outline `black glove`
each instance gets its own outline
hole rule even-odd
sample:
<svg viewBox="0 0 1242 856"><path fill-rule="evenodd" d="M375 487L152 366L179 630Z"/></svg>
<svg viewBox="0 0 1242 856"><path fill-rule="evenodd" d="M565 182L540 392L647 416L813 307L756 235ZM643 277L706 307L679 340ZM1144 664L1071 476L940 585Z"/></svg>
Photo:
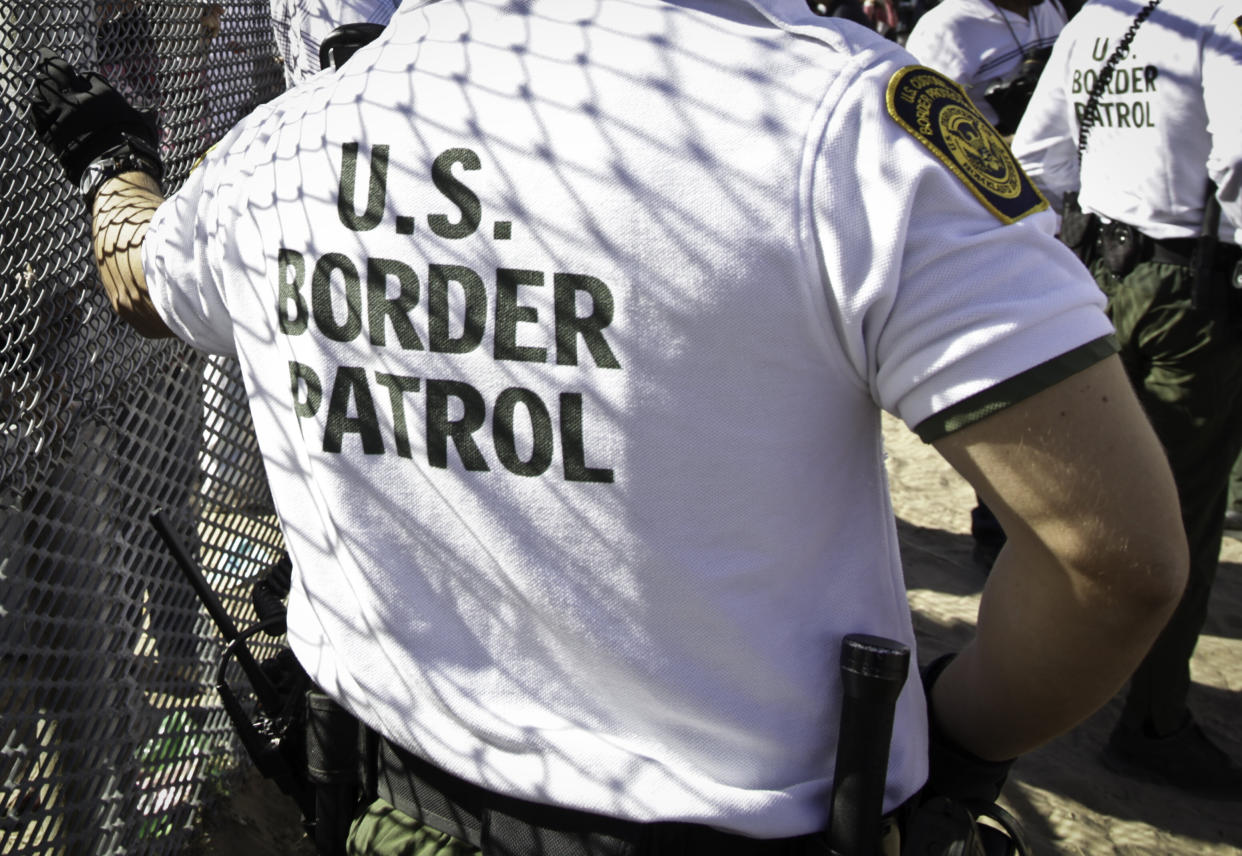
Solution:
<svg viewBox="0 0 1242 856"><path fill-rule="evenodd" d="M109 159L115 166L112 176L127 169L144 171L158 179L162 178L163 170L158 153L158 134L154 123L131 105L98 73L81 74L65 60L47 49L40 49L28 114L38 136L57 157L72 182L82 188L89 201L104 179L83 183L83 175L94 162Z"/></svg>
<svg viewBox="0 0 1242 856"><path fill-rule="evenodd" d="M928 705L930 741L929 778L923 789L907 810L903 825L902 856L1027 856L1030 850L1019 822L995 803L1013 761L993 762L982 759L953 742L939 727L931 703L931 687L955 655L949 654L936 659L920 672ZM993 825L977 823L977 818L989 817Z"/></svg>
<svg viewBox="0 0 1242 856"><path fill-rule="evenodd" d="M972 805L991 804L997 799L1014 761L987 761L962 748L940 730L931 703L931 690L936 680L956 655L950 654L935 659L920 672L928 705L930 750L928 780L924 790L928 795L941 796Z"/></svg>

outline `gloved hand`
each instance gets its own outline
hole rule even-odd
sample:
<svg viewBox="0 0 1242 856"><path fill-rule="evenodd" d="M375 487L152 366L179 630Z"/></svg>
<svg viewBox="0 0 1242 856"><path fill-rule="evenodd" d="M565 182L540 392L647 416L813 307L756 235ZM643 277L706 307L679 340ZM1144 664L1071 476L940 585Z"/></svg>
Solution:
<svg viewBox="0 0 1242 856"><path fill-rule="evenodd" d="M106 157L117 159L160 180L163 171L158 152L158 134L153 122L137 110L98 73L81 74L63 58L46 49L40 49L29 106L28 117L39 137L57 157L72 182L82 188L82 176L93 162Z"/></svg>
<svg viewBox="0 0 1242 856"><path fill-rule="evenodd" d="M980 758L957 744L940 730L931 703L931 688L955 655L950 654L936 659L921 671L929 716L929 773L927 782L909 811L903 832L902 856L1007 856L1030 853L1020 823L996 803L1013 761L994 762ZM996 826L976 823L981 815L990 818Z"/></svg>
<svg viewBox="0 0 1242 856"><path fill-rule="evenodd" d="M1014 761L987 761L962 748L940 730L931 703L931 691L935 681L955 656L950 654L937 658L920 671L928 704L930 749L928 782L925 787L926 793L972 804L990 804L997 800Z"/></svg>

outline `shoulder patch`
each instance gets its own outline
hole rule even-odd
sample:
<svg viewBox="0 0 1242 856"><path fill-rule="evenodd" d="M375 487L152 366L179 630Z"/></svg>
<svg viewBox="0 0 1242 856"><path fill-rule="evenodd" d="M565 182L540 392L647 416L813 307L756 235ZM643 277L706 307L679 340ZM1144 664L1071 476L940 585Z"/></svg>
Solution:
<svg viewBox="0 0 1242 856"><path fill-rule="evenodd" d="M1242 16L1240 16L1234 20L1234 25L1238 30L1240 35L1242 35Z"/></svg>
<svg viewBox="0 0 1242 856"><path fill-rule="evenodd" d="M886 99L888 111L894 120L938 157L997 218L1007 224L1048 207L1048 203L1018 164L1000 135L973 104L960 86L938 72L919 66L908 66L898 71L889 82Z"/></svg>

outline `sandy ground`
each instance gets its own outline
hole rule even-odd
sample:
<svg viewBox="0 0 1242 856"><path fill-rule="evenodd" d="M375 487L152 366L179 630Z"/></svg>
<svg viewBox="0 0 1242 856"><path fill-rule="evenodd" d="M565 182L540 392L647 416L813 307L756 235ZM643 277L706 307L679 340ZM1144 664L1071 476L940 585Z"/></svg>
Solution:
<svg viewBox="0 0 1242 856"><path fill-rule="evenodd" d="M1120 709L1116 699L1080 727L1016 763L1001 801L1022 820L1036 853L1097 854L1242 854L1242 805L1235 802L1198 800L1173 790L1116 776L1101 766L1097 758ZM922 661L960 646L971 634L983 577L970 559L969 511L974 505L973 491L929 448L894 421L885 422L890 479ZM1242 737L1236 730L1242 690L1242 542L1226 537L1209 619L1192 662L1191 706L1200 722L1234 758L1242 758Z"/></svg>
<svg viewBox="0 0 1242 856"><path fill-rule="evenodd" d="M1022 820L1035 854L1172 854L1176 856L1242 854L1242 806L1235 802L1197 800L1166 788L1121 778L1102 767L1097 758L1120 706L1116 700L1073 732L1016 763L1001 802ZM974 503L973 492L941 459L897 422L886 419L885 433L893 497L922 661L961 646L970 637L984 576L970 559L969 512ZM1242 736L1235 729L1242 691L1242 542L1226 538L1210 617L1191 667L1195 683L1190 702L1200 721L1235 758L1242 758ZM292 804L254 774L207 818L203 837L189 856L313 856L313 849L302 839Z"/></svg>

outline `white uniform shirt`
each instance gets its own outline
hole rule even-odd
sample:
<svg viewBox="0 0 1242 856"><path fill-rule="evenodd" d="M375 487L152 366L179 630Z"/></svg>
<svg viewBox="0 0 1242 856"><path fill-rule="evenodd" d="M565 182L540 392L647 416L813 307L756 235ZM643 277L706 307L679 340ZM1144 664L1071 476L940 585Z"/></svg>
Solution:
<svg viewBox="0 0 1242 856"><path fill-rule="evenodd" d="M515 796L640 820L694 820L763 837L802 834L824 826L840 708L836 659L848 631L913 640L881 450L880 407L914 425L969 396L1110 332L1100 293L1073 255L1053 239L1047 210L1004 225L924 143L890 116L885 94L910 55L872 32L812 15L802 0L781 0L782 28L743 1L588 3L444 0L402 6L383 35L339 71L290 91L246 118L157 213L143 245L148 286L162 316L179 336L203 349L238 355L295 573L288 620L292 647L315 680L381 733L458 775ZM926 777L926 711L916 675L899 698L885 805L893 809ZM986 175L1003 193L1023 183L1017 167ZM955 126L954 145L981 146L965 124ZM926 98L901 78L912 104Z"/></svg>
<svg viewBox="0 0 1242 856"><path fill-rule="evenodd" d="M294 86L320 71L319 49L322 42L338 26L353 23L366 23L387 24L400 0L271 0L271 12L274 36L278 52L283 62L287 86Z"/></svg>
<svg viewBox="0 0 1242 856"><path fill-rule="evenodd" d="M1199 234L1208 176L1217 183L1222 210L1220 240L1242 243L1242 108L1242 36L1237 21L1242 12L1242 2L1213 0L1166 0L1138 30L1127 57L1120 61L1107 91L1100 98L1099 120L1091 127L1081 167L1080 203L1085 210L1128 223L1156 239L1191 237ZM1013 141L1013 151L1028 173L1051 199L1058 202L1065 191L1079 190L1078 121L1097 76L1143 4L1128 0L1122 4L1091 2L1071 21L1056 45Z"/></svg>
<svg viewBox="0 0 1242 856"><path fill-rule="evenodd" d="M997 114L983 96L990 85L1009 79L1018 71L1027 52L1052 46L1067 19L1059 0L1045 0L1031 7L1028 18L1000 8L988 0L945 0L921 16L910 34L906 47L923 64L939 71L963 85L971 99L991 123L997 121Z"/></svg>

